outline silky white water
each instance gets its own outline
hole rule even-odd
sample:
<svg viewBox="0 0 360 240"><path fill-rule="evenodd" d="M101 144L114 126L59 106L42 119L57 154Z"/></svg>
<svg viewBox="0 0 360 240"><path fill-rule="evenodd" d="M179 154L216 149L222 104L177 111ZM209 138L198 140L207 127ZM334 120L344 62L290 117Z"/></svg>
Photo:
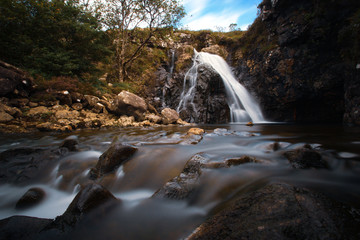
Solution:
<svg viewBox="0 0 360 240"><path fill-rule="evenodd" d="M258 104L246 89L246 88L237 81L234 76L231 69L224 59L217 55L203 52L197 52L194 48L194 60L193 65L185 75L183 87L183 91L180 97L180 102L177 108L178 112L187 108L190 104L196 112L196 107L193 101L196 91L197 76L198 72L197 69L200 64L208 64L218 72L222 79L226 90L227 100L230 110L230 116L231 122L244 122L251 121L255 123L261 122L265 122L265 120Z"/></svg>

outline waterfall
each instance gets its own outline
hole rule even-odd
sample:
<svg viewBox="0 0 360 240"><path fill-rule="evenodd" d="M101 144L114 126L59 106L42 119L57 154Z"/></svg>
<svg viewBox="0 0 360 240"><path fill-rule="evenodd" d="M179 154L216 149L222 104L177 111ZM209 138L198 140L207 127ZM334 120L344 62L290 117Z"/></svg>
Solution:
<svg viewBox="0 0 360 240"><path fill-rule="evenodd" d="M230 110L230 115L231 122L245 122L250 121L255 122L263 122L265 121L259 106L244 86L243 86L235 79L231 69L224 59L217 55L202 52L198 52L194 49L194 58L193 64L184 77L183 90L180 97L180 102L177 108L178 112L185 109L190 105L192 106L194 111L196 111L196 105L193 101L196 93L196 87L198 71L197 71L199 64L208 64L217 72L218 72L222 79L226 90L227 100Z"/></svg>

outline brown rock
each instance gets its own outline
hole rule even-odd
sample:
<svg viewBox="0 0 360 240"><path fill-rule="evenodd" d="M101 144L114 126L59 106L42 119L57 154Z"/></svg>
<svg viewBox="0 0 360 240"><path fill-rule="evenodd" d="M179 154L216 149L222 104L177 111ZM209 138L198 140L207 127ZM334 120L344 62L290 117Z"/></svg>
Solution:
<svg viewBox="0 0 360 240"><path fill-rule="evenodd" d="M8 122L14 119L12 116L5 112L0 112L0 123L3 123Z"/></svg>
<svg viewBox="0 0 360 240"><path fill-rule="evenodd" d="M80 103L74 103L74 105L73 103L71 107L75 110L78 111L82 109L83 107L84 106Z"/></svg>
<svg viewBox="0 0 360 240"><path fill-rule="evenodd" d="M42 106L38 106L40 107L31 108L28 113L27 115L31 117L43 115L41 114L47 114L51 112L52 112L52 111L48 109L49 108Z"/></svg>
<svg viewBox="0 0 360 240"><path fill-rule="evenodd" d="M124 145L117 143L118 144L114 144L106 151L100 156L95 168L92 168L90 174L91 179L96 179L112 171L113 171L126 161L132 156L134 155L137 150L138 149L131 146L125 145Z"/></svg>
<svg viewBox="0 0 360 240"><path fill-rule="evenodd" d="M133 116L139 121L143 120L144 116L143 115L147 110L147 105L144 99L132 93L125 91L120 92L115 98L113 103L114 107L113 106L114 112L118 115L124 115Z"/></svg>
<svg viewBox="0 0 360 240"><path fill-rule="evenodd" d="M162 119L164 124L169 124L176 123L179 118L179 114L174 110L169 108L166 108L161 111Z"/></svg>
<svg viewBox="0 0 360 240"><path fill-rule="evenodd" d="M81 115L80 114L79 112L75 110L71 111L65 110L60 110L55 113L55 117L58 119L72 119L77 118Z"/></svg>
<svg viewBox="0 0 360 240"><path fill-rule="evenodd" d="M198 128L190 128L187 133L189 136L190 134L197 135L201 135L205 132L204 129Z"/></svg>

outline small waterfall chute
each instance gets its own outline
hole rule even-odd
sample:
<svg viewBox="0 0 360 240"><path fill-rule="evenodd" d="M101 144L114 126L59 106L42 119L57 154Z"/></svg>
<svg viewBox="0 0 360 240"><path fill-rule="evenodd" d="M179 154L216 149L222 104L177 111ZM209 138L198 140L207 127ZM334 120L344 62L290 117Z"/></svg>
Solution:
<svg viewBox="0 0 360 240"><path fill-rule="evenodd" d="M183 90L180 97L180 101L177 110L179 112L191 106L194 112L196 110L196 106L193 101L196 93L196 89L198 70L198 66L201 64L208 64L217 72L218 72L222 79L226 90L227 100L230 110L230 116L231 122L246 122L251 121L257 123L265 121L260 108L256 101L246 89L246 88L239 83L235 78L230 67L223 58L217 55L203 52L197 52L194 48L194 58L192 67L189 69L184 78Z"/></svg>

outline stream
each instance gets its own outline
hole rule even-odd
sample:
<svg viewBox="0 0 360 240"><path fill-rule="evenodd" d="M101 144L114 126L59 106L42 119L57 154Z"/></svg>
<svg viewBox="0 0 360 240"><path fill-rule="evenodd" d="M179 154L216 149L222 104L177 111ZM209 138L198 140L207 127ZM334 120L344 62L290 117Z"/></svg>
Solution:
<svg viewBox="0 0 360 240"><path fill-rule="evenodd" d="M331 125L299 125L275 124L256 124L250 127L243 124L201 125L196 126L205 130L202 140L197 145L182 141L190 126L167 126L140 128L124 128L108 130L85 130L62 134L49 134L41 133L20 136L10 135L0 135L0 152L10 149L27 147L36 148L48 148L57 147L67 138L76 139L79 143L77 152L69 152L48 168L36 181L25 184L16 184L8 183L0 185L0 220L15 215L22 215L41 218L54 218L64 212L80 189L80 185L88 180L89 169L94 167L100 155L107 150L112 142L121 142L134 146L139 149L132 158L114 172L101 179L100 184L107 188L116 197L122 201L121 207L114 208L100 223L88 219L74 234L83 238L96 235L104 239L113 238L118 235L126 239L183 239L205 220L212 209L236 194L244 194L272 182L281 181L317 190L332 198L360 208L360 128ZM200 179L202 190L192 202L154 198L150 197L167 182L181 173L187 161L193 156L200 153L213 161L249 156L261 160L262 164L248 163L225 169L210 169L203 174ZM322 157L329 165L331 169L311 169L305 170L293 169L283 154L287 151L299 148L309 143L312 148L321 150ZM15 210L16 203L27 190L36 186L46 191L46 198L37 206L22 210ZM274 143L278 143L279 149L274 149Z"/></svg>

